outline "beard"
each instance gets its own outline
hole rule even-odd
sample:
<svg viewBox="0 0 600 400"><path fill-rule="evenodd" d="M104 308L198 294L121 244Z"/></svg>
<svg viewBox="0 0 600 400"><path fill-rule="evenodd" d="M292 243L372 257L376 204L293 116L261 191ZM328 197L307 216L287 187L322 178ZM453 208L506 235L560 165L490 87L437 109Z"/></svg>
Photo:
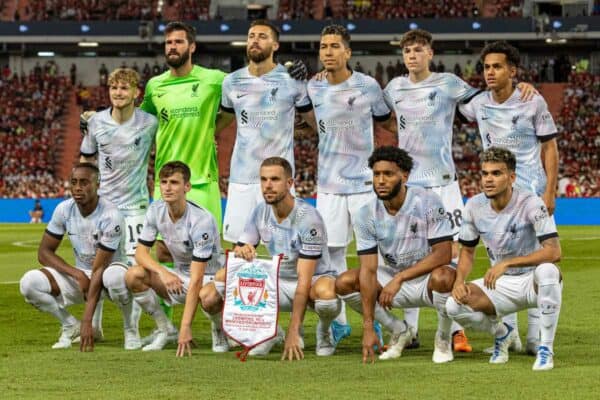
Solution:
<svg viewBox="0 0 600 400"><path fill-rule="evenodd" d="M251 48L247 50L247 55L250 60L255 63L259 63L265 60L271 56L272 54L271 48L270 48L257 52L251 52Z"/></svg>
<svg viewBox="0 0 600 400"><path fill-rule="evenodd" d="M403 183L401 179L392 189L387 195L381 195L375 190L374 190L379 200L387 201L393 199L401 191Z"/></svg>
<svg viewBox="0 0 600 400"><path fill-rule="evenodd" d="M169 55L174 53L167 54L166 57L166 61L169 66L176 69L182 66L190 59L190 55L189 48L188 49L175 59L169 58Z"/></svg>
<svg viewBox="0 0 600 400"><path fill-rule="evenodd" d="M286 196L286 192L282 192L274 197L272 200L266 200L268 199L264 198L266 204L271 205L275 205L282 201Z"/></svg>

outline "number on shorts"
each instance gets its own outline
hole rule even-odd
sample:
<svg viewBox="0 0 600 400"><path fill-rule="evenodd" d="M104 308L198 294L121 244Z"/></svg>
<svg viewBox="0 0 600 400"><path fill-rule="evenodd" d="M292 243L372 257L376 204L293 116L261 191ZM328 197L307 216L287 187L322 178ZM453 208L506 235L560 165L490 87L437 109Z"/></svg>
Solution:
<svg viewBox="0 0 600 400"><path fill-rule="evenodd" d="M136 241L134 238L133 227L134 226L128 225L129 235L130 239L129 242L132 243ZM135 236L139 236L140 235L143 228L143 224L137 224L135 230L136 228L137 235Z"/></svg>

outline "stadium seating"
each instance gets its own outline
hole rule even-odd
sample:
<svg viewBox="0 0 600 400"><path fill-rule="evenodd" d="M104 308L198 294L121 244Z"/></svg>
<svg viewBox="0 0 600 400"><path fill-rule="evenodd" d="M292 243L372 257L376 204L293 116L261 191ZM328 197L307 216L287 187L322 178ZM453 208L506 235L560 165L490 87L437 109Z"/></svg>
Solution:
<svg viewBox="0 0 600 400"><path fill-rule="evenodd" d="M8 78L0 77L0 107L3 111L0 116L0 145L3 149L0 153L0 197L22 198L27 197L62 197L64 193L64 183L53 175L60 156L62 126L60 117L63 113L63 105L70 90L68 77L58 75L55 66L50 62L43 67L36 68L28 75L11 74Z"/></svg>

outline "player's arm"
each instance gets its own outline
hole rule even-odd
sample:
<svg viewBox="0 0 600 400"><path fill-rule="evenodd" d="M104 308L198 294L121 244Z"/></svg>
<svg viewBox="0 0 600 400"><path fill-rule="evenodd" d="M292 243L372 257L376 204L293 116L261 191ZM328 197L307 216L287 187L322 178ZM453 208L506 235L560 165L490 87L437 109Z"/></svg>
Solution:
<svg viewBox="0 0 600 400"><path fill-rule="evenodd" d="M56 252L62 240L62 236L57 235L47 231L43 235L38 251L38 260L41 265L53 268L59 272L70 276L77 281L83 293L86 294L89 284L89 280L83 271L69 264L62 258Z"/></svg>
<svg viewBox="0 0 600 400"><path fill-rule="evenodd" d="M391 113L386 120L381 120L375 119L375 125L393 133L397 133L397 124L395 116Z"/></svg>
<svg viewBox="0 0 600 400"><path fill-rule="evenodd" d="M107 266L109 265L115 250L111 249L100 244L100 247L97 249L92 268L92 273L89 282L89 288L87 292L87 297L84 311L81 322L80 341L80 351L93 351L94 345L94 336L92 324L92 320L102 289L102 276Z"/></svg>
<svg viewBox="0 0 600 400"><path fill-rule="evenodd" d="M221 110L217 113L216 120L216 125L215 132L218 133L231 124L235 118L235 114L231 112L227 111L225 111L222 107Z"/></svg>
<svg viewBox="0 0 600 400"><path fill-rule="evenodd" d="M377 348L381 349L381 344L374 330L374 312L379 286L377 279L377 270L378 264L377 247L368 251L359 251L359 258L360 267L359 272L359 282L363 313L363 336L362 345L363 363L367 362L369 357L374 363L374 346L378 346Z"/></svg>
<svg viewBox="0 0 600 400"><path fill-rule="evenodd" d="M558 169L559 157L556 137L552 139L542 142L541 153L542 163L545 170L547 179L546 188L542 198L550 215L553 215L555 208L556 191L558 178Z"/></svg>
<svg viewBox="0 0 600 400"><path fill-rule="evenodd" d="M469 294L469 289L465 282L471 272L473 265L476 246L469 246L464 243L463 242L460 250L458 264L456 272L456 278L453 286L452 293L453 298L460 304L466 301Z"/></svg>
<svg viewBox="0 0 600 400"><path fill-rule="evenodd" d="M318 132L318 127L316 122L316 118L314 112L312 108L308 111L304 112L299 112L299 114L306 123L312 128L315 133Z"/></svg>
<svg viewBox="0 0 600 400"><path fill-rule="evenodd" d="M403 270L395 275L391 281L384 287L379 296L379 302L382 307L387 308L391 308L394 297L400 289L403 282L408 281L432 272L436 268L451 263L452 245L452 236L440 238L438 242L434 240L435 243L431 243L431 252L425 257L410 267Z"/></svg>
<svg viewBox="0 0 600 400"><path fill-rule="evenodd" d="M156 273L164 284L168 291L179 293L183 288L183 283L179 277L161 265L152 257L150 251L153 243L148 243L141 239L138 239L138 244L136 248L135 255L136 262L146 270Z"/></svg>
<svg viewBox="0 0 600 400"><path fill-rule="evenodd" d="M192 331L192 325L199 302L199 294L202 284L207 262L205 261L193 260L190 266L190 280L182 317L177 351L176 356L183 357L186 353L191 357L191 345L193 340Z"/></svg>
<svg viewBox="0 0 600 400"><path fill-rule="evenodd" d="M308 302L312 280L319 257L304 258L301 254L297 262L297 267L298 281L292 305L292 314L289 326L282 356L282 360L285 359L292 360L297 359L299 360L305 358L300 345L299 329L304 319L305 312Z"/></svg>
<svg viewBox="0 0 600 400"><path fill-rule="evenodd" d="M80 157L79 162L82 163L89 163L96 164L97 156L96 154L90 156L88 155L81 154Z"/></svg>
<svg viewBox="0 0 600 400"><path fill-rule="evenodd" d="M561 249L558 234L555 233L539 239L542 247L528 255L515 257L510 259L503 260L493 266L486 273L484 277L484 285L491 289L495 289L495 284L498 278L504 274L508 268L516 268L528 266L537 265L544 263L555 263L559 261L561 257Z"/></svg>

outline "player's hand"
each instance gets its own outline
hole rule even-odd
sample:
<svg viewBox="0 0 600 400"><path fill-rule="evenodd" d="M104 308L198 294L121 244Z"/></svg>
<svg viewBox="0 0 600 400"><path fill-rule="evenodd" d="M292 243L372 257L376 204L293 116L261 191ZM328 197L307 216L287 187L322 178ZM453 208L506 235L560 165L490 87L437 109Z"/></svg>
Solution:
<svg viewBox="0 0 600 400"><path fill-rule="evenodd" d="M95 114L95 111L84 111L80 116L80 130L81 134L85 136L88 132L88 122L91 117Z"/></svg>
<svg viewBox="0 0 600 400"><path fill-rule="evenodd" d="M371 323L369 327L365 327L363 331L362 352L362 360L363 364L369 363L373 364L375 361L375 352L380 353L383 346L373 328Z"/></svg>
<svg viewBox="0 0 600 400"><path fill-rule="evenodd" d="M241 258L242 258L247 261L252 261L256 256L256 249L252 246L248 244L246 244L242 246L236 246L234 249L234 253L236 257Z"/></svg>
<svg viewBox="0 0 600 400"><path fill-rule="evenodd" d="M521 92L520 100L525 102L530 101L535 97L533 96L539 95L539 93L535 87L532 84L523 82L519 82L516 86Z"/></svg>
<svg viewBox="0 0 600 400"><path fill-rule="evenodd" d="M303 351L301 347L301 341L298 331L289 332L286 338L282 355L281 360L287 360L291 361L296 360L302 360L304 357Z"/></svg>
<svg viewBox="0 0 600 400"><path fill-rule="evenodd" d="M183 327L183 325L180 330L178 341L178 349L177 347L176 357L184 357L186 354L191 357L192 355L191 349L193 344L193 339L191 327L187 326Z"/></svg>
<svg viewBox="0 0 600 400"><path fill-rule="evenodd" d="M159 277L167 289L168 292L171 292L179 295L183 293L183 283L181 279L175 274L165 269L159 273Z"/></svg>
<svg viewBox="0 0 600 400"><path fill-rule="evenodd" d="M92 352L94 348L94 333L92 324L91 320L89 321L82 321L80 327L80 352Z"/></svg>
<svg viewBox="0 0 600 400"><path fill-rule="evenodd" d="M486 288L491 289L495 289L497 279L505 273L508 268L508 264L501 261L489 269L486 273L484 277L484 284Z"/></svg>
<svg viewBox="0 0 600 400"><path fill-rule="evenodd" d="M452 290L452 296L458 304L465 304L468 300L468 298L470 294L470 289L468 285L463 282L456 282Z"/></svg>
<svg viewBox="0 0 600 400"><path fill-rule="evenodd" d="M390 281L382 290L379 296L379 300L378 301L381 306L385 309L391 309L394 298L400 289L402 284L402 280L396 277Z"/></svg>
<svg viewBox="0 0 600 400"><path fill-rule="evenodd" d="M548 213L551 217L554 213L555 209L555 201L556 203L555 194L553 193L545 192L542 197L544 203L548 211Z"/></svg>
<svg viewBox="0 0 600 400"><path fill-rule="evenodd" d="M83 294L84 298L84 300L87 300L87 293L89 288L90 280L85 273L80 270L79 269L76 278L78 284Z"/></svg>
<svg viewBox="0 0 600 400"><path fill-rule="evenodd" d="M306 81L308 78L308 69L304 62L298 58L293 61L287 61L284 66L286 67L289 75L294 79L300 81Z"/></svg>

